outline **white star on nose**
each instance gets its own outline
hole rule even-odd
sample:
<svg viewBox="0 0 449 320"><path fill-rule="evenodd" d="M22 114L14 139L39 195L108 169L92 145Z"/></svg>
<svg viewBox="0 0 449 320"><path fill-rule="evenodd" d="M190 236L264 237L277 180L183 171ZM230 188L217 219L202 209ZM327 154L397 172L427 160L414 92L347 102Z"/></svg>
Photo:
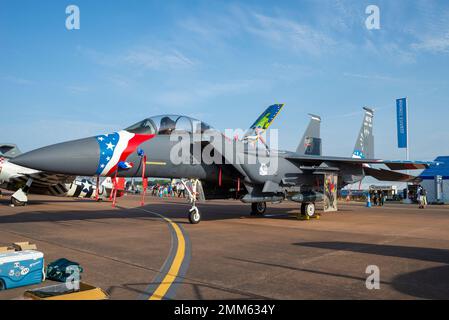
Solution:
<svg viewBox="0 0 449 320"><path fill-rule="evenodd" d="M116 145L113 145L110 141L107 145L106 143L107 149L113 150L113 147Z"/></svg>
<svg viewBox="0 0 449 320"><path fill-rule="evenodd" d="M84 186L83 191L87 189L88 191L90 186L89 183L87 181L86 182L82 182Z"/></svg>
<svg viewBox="0 0 449 320"><path fill-rule="evenodd" d="M103 141L105 139L103 137L99 137L98 139L99 141Z"/></svg>

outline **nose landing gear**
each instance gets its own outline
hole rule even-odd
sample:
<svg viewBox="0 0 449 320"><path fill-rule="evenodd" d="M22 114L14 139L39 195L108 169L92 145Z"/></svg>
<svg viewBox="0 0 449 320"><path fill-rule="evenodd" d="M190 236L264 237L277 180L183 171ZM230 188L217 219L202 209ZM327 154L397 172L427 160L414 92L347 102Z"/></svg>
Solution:
<svg viewBox="0 0 449 320"><path fill-rule="evenodd" d="M202 192L201 182L197 179L185 180L187 179L182 179L181 181L187 191L188 199L192 206L189 212L188 217L190 224L196 224L200 223L202 217L200 212L196 205L197 200L201 200ZM190 182L189 184L188 186L188 182Z"/></svg>
<svg viewBox="0 0 449 320"><path fill-rule="evenodd" d="M193 206L189 211L189 220L191 224L198 224L201 220L201 215L197 207L195 206Z"/></svg>

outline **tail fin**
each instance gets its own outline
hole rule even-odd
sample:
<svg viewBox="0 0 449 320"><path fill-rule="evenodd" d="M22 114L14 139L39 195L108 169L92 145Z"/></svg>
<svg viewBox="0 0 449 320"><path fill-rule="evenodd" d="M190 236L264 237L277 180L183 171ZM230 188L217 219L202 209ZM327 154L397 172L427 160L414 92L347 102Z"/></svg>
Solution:
<svg viewBox="0 0 449 320"><path fill-rule="evenodd" d="M8 143L2 144L0 142L0 156L7 158L12 158L16 157L21 154L21 152L17 145L13 144L6 144Z"/></svg>
<svg viewBox="0 0 449 320"><path fill-rule="evenodd" d="M312 155L321 156L322 152L322 140L320 134L321 119L318 115L308 114L311 118L310 122L298 146L297 151L298 153L306 155Z"/></svg>
<svg viewBox="0 0 449 320"><path fill-rule="evenodd" d="M244 135L243 139L252 138L257 140L257 137L265 132L271 125L284 106L284 104L277 104L268 107L257 119L251 126Z"/></svg>
<svg viewBox="0 0 449 320"><path fill-rule="evenodd" d="M364 107L365 113L363 120L362 126L359 134L357 138L354 150L352 157L360 159L374 159L374 145L373 124L374 110Z"/></svg>

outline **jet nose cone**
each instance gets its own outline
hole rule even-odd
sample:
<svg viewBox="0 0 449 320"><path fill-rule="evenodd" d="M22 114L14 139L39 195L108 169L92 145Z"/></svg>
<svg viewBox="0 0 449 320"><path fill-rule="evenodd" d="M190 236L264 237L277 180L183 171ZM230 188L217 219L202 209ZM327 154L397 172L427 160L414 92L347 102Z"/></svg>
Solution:
<svg viewBox="0 0 449 320"><path fill-rule="evenodd" d="M100 150L96 137L81 139L57 144L38 149L21 155L11 160L12 163L22 166L42 171L46 171L56 173L74 175L83 175L90 176L95 175L98 166Z"/></svg>

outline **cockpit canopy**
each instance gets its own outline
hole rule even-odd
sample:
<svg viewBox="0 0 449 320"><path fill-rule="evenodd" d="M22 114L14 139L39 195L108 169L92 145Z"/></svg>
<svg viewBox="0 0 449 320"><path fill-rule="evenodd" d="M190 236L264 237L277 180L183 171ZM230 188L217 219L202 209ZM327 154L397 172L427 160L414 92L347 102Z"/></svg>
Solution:
<svg viewBox="0 0 449 320"><path fill-rule="evenodd" d="M130 127L125 129L126 131L137 134L148 134L169 135L174 132L202 133L207 130L212 129L209 125L196 119L185 116L175 115L164 115L148 118L139 122Z"/></svg>

